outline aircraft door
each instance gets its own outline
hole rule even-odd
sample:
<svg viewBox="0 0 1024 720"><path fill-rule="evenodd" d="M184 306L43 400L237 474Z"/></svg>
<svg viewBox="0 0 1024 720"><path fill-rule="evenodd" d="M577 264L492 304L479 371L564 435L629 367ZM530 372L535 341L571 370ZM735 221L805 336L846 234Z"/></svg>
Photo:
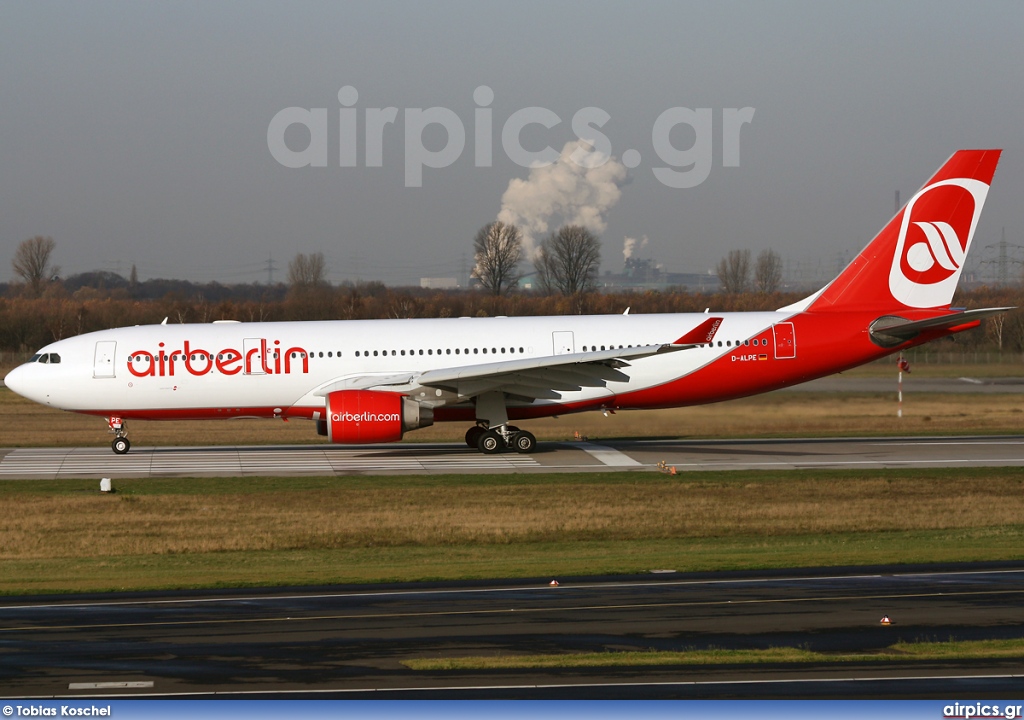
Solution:
<svg viewBox="0 0 1024 720"><path fill-rule="evenodd" d="M115 378L115 364L116 341L98 341L95 346L94 363L94 378Z"/></svg>
<svg viewBox="0 0 1024 720"><path fill-rule="evenodd" d="M258 338L243 338L243 373L247 375L261 375L266 373L263 368L262 347L263 340Z"/></svg>
<svg viewBox="0 0 1024 720"><path fill-rule="evenodd" d="M574 335L572 331L556 331L552 333L553 339L553 355L571 354L575 352L574 345Z"/></svg>
<svg viewBox="0 0 1024 720"><path fill-rule="evenodd" d="M775 344L775 359L792 359L796 357L796 348L795 331L793 323L789 322L774 324L773 329Z"/></svg>

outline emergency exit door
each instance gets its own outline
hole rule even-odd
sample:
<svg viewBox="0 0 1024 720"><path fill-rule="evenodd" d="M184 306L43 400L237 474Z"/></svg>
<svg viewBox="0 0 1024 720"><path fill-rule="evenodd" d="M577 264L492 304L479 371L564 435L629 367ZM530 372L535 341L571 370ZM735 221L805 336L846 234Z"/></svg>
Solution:
<svg viewBox="0 0 1024 720"><path fill-rule="evenodd" d="M792 359L796 357L796 348L795 331L793 323L789 322L775 324L773 328L775 343L775 359Z"/></svg>
<svg viewBox="0 0 1024 720"><path fill-rule="evenodd" d="M552 333L553 339L553 355L571 354L575 352L574 345L574 335L572 331L556 331Z"/></svg>
<svg viewBox="0 0 1024 720"><path fill-rule="evenodd" d="M98 341L95 346L94 363L94 378L111 378L115 377L115 364L116 341Z"/></svg>

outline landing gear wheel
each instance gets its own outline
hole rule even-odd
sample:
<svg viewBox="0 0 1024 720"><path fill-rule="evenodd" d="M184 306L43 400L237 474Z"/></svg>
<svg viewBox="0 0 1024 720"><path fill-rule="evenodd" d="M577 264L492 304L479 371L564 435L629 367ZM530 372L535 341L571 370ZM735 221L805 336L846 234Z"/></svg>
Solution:
<svg viewBox="0 0 1024 720"><path fill-rule="evenodd" d="M477 449L479 438L486 432L486 428L477 425L468 429L465 435L465 443L471 448Z"/></svg>
<svg viewBox="0 0 1024 720"><path fill-rule="evenodd" d="M502 451L505 447L504 439L496 432L492 430L486 430L478 439L477 447L483 454L496 454Z"/></svg>
<svg viewBox="0 0 1024 720"><path fill-rule="evenodd" d="M130 450L131 444L127 437L119 437L112 440L111 446L114 453L121 455L127 454Z"/></svg>
<svg viewBox="0 0 1024 720"><path fill-rule="evenodd" d="M536 439L534 435L528 431L519 431L514 437L512 441L512 445L517 452L525 454L533 452L536 447Z"/></svg>

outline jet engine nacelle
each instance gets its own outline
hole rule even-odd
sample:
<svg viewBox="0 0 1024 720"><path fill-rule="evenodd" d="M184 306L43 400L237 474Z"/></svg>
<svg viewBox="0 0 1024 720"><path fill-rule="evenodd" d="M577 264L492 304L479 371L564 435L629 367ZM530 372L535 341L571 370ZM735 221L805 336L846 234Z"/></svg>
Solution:
<svg viewBox="0 0 1024 720"><path fill-rule="evenodd" d="M399 441L405 432L433 424L433 411L406 396L396 393L366 390L344 390L327 394L326 434L331 442L342 444L380 443Z"/></svg>

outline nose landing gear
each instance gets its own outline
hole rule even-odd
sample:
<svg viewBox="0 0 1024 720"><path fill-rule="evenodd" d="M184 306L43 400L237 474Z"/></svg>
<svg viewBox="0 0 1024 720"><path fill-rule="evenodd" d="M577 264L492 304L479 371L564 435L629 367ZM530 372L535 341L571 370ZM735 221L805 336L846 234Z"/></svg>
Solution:
<svg viewBox="0 0 1024 720"><path fill-rule="evenodd" d="M111 443L111 447L114 453L121 455L126 454L130 451L131 444L127 436L127 432L124 421L119 417L113 416L108 419L108 424L110 431L115 434L115 438Z"/></svg>

